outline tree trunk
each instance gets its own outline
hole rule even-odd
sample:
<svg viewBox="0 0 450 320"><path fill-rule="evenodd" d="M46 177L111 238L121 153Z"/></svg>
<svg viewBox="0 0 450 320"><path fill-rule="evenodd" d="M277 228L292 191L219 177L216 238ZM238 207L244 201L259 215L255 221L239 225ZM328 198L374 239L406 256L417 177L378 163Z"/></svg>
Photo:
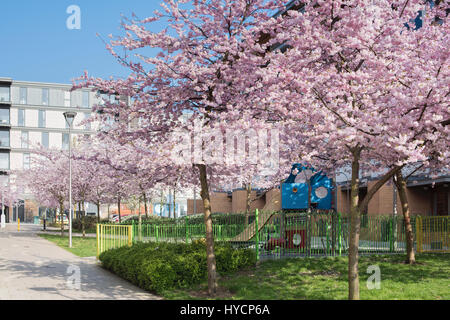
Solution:
<svg viewBox="0 0 450 320"><path fill-rule="evenodd" d="M360 229L360 213L358 205L359 203L359 162L361 149L356 148L351 152L353 153L351 185L351 206L350 211L351 217L349 241L348 264L349 300L359 300L359 286L358 263L358 253Z"/></svg>
<svg viewBox="0 0 450 320"><path fill-rule="evenodd" d="M143 192L143 198L144 204L145 214L146 218L148 218L148 214L147 199L146 194L147 193Z"/></svg>
<svg viewBox="0 0 450 320"><path fill-rule="evenodd" d="M410 212L409 205L406 192L406 182L402 174L401 169L396 173L396 177L395 181L401 203L405 226L406 232L406 250L407 252L406 263L411 264L415 264L414 241L414 237L410 217Z"/></svg>
<svg viewBox="0 0 450 320"><path fill-rule="evenodd" d="M361 149L355 147L352 151L353 155L352 168L351 193L350 213L351 217L351 222L349 240L349 250L348 257L349 261L348 270L349 292L349 300L359 300L359 287L358 264L358 253L360 229L360 213L366 211L369 202L377 191L403 167L394 167L372 186L360 203L359 200L359 164Z"/></svg>
<svg viewBox="0 0 450 320"><path fill-rule="evenodd" d="M138 215L138 229L139 237L138 235L139 241L142 241L142 222L141 209L140 211L141 207L140 202L139 200Z"/></svg>
<svg viewBox="0 0 450 320"><path fill-rule="evenodd" d="M174 188L173 191L173 216L176 220L176 192Z"/></svg>
<svg viewBox="0 0 450 320"><path fill-rule="evenodd" d="M121 199L119 195L118 200L118 211L119 219L119 223L121 223L121 206L120 208L121 204Z"/></svg>
<svg viewBox="0 0 450 320"><path fill-rule="evenodd" d="M204 219L206 230L206 248L207 258L208 280L208 292L210 296L214 296L217 291L217 279L216 262L214 250L214 244L213 229L211 213L211 206L207 178L206 165L202 164L195 165L198 167L200 172L201 194L202 199L204 208Z"/></svg>
<svg viewBox="0 0 450 320"><path fill-rule="evenodd" d="M60 215L61 231L61 237L65 236L64 235L64 218L63 220L64 214L64 205L62 200L60 203Z"/></svg>
<svg viewBox="0 0 450 320"><path fill-rule="evenodd" d="M82 231L82 235L84 239L86 235L85 228L85 205L83 200L82 202L81 219Z"/></svg>
<svg viewBox="0 0 450 320"><path fill-rule="evenodd" d="M100 202L98 202L96 203L97 207L97 212L98 210L97 217L97 222L100 223Z"/></svg>

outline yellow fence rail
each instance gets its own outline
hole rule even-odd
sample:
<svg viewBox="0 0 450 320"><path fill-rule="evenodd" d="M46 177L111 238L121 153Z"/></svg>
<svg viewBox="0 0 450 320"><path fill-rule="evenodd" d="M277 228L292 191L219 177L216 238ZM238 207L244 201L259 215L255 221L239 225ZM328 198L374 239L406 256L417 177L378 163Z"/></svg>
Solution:
<svg viewBox="0 0 450 320"><path fill-rule="evenodd" d="M416 239L417 251L418 253L427 252L434 252L439 253L450 252L450 216L431 216L427 217L416 217Z"/></svg>
<svg viewBox="0 0 450 320"><path fill-rule="evenodd" d="M97 259L101 253L108 250L132 245L133 237L133 229L131 225L111 225L97 224Z"/></svg>

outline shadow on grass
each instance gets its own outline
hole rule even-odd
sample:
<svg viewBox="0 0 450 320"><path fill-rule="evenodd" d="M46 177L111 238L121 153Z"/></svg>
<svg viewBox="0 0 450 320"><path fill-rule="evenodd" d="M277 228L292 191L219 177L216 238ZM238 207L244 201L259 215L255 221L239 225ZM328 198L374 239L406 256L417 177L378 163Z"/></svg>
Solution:
<svg viewBox="0 0 450 320"><path fill-rule="evenodd" d="M343 257L326 258L306 258L265 261L255 268L224 277L218 283L232 293L231 299L247 299L251 300L264 299L270 300L275 299L297 300L310 299L324 300L347 299L348 291L348 257ZM417 255L418 264L412 265L404 264L405 254L385 255L363 256L359 258L360 291L362 299L423 299L450 298L448 290L450 269L450 254L423 254ZM381 272L382 289L378 290L368 290L365 283L371 274L366 273L367 267L371 265L379 265ZM192 289L188 291L180 292L166 298L179 298L189 293L195 297ZM231 297L223 297L219 296L218 299Z"/></svg>

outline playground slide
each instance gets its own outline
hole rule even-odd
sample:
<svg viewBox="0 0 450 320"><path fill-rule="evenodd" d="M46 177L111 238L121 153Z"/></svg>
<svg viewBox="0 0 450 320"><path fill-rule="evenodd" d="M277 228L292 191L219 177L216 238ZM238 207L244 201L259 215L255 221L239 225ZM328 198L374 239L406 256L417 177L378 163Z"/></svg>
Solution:
<svg viewBox="0 0 450 320"><path fill-rule="evenodd" d="M279 211L281 206L281 193L277 189L270 200L266 202L266 204L259 214L258 225L258 231L260 231L270 219L274 214L274 213ZM251 240L255 236L256 232L256 221L252 222L244 231L231 240L233 242L246 242Z"/></svg>

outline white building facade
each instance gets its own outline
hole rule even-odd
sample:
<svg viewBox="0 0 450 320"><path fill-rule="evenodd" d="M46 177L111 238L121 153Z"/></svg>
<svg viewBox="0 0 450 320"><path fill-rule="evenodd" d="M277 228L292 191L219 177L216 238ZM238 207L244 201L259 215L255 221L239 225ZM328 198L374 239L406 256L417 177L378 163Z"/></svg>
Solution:
<svg viewBox="0 0 450 320"><path fill-rule="evenodd" d="M92 115L92 106L101 102L100 96L86 89L71 91L72 85L62 84L17 81L7 78L0 78L0 183L8 183L15 178L10 175L11 171L26 169L30 166L32 154L31 150L39 146L67 150L69 146L69 129L64 117L63 113L69 111L77 112L72 131L72 140L79 135L92 135L96 127L95 123L81 123ZM31 222L40 215L40 211L28 196L24 195L24 206L13 210L9 213L6 208L7 220L16 221L18 217L23 221Z"/></svg>

